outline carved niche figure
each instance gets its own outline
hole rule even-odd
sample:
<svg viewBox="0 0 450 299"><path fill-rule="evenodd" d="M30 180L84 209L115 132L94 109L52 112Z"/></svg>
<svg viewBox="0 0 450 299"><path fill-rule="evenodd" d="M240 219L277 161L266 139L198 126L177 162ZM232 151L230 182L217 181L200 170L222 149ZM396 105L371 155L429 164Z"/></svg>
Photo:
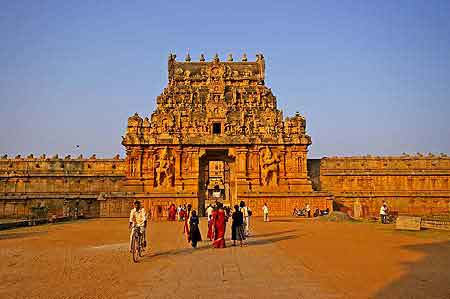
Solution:
<svg viewBox="0 0 450 299"><path fill-rule="evenodd" d="M278 157L272 153L272 152L267 145L264 150L261 152L260 157L261 172L262 186L266 186L278 183L278 165L280 161Z"/></svg>
<svg viewBox="0 0 450 299"><path fill-rule="evenodd" d="M174 170L174 158L170 156L169 150L166 146L162 151L159 156L159 160L158 161L155 169L156 173L156 186L173 186Z"/></svg>
<svg viewBox="0 0 450 299"><path fill-rule="evenodd" d="M130 162L130 173L132 177L136 175L136 159L132 158Z"/></svg>

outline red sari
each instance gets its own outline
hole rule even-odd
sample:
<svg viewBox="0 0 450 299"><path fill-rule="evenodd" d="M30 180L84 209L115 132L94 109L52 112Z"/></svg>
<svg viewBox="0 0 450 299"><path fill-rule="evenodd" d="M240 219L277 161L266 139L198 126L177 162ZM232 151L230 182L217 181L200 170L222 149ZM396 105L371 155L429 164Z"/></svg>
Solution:
<svg viewBox="0 0 450 299"><path fill-rule="evenodd" d="M174 204L173 204L169 207L169 211L168 220L171 221L175 221L176 219L176 208Z"/></svg>
<svg viewBox="0 0 450 299"><path fill-rule="evenodd" d="M209 220L208 218L208 231L207 236L210 241L213 239L213 221L212 214Z"/></svg>
<svg viewBox="0 0 450 299"><path fill-rule="evenodd" d="M226 215L224 210L220 208L220 209L217 210L213 212L212 216L213 220L213 239L214 237L213 246L215 248L224 248L226 247L225 242L225 237L226 219L227 221Z"/></svg>

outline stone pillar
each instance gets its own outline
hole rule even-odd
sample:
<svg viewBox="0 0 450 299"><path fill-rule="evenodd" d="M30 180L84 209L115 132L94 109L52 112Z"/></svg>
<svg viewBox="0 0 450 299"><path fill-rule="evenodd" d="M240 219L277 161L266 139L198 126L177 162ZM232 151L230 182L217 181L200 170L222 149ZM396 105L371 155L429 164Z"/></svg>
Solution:
<svg viewBox="0 0 450 299"><path fill-rule="evenodd" d="M247 159L248 149L245 147L240 147L236 148L236 170L237 192L247 191L247 186L248 184L246 180L247 178Z"/></svg>
<svg viewBox="0 0 450 299"><path fill-rule="evenodd" d="M182 191L183 189L182 167L183 164L182 157L183 150L179 147L175 148L173 153L175 160L175 187L176 191Z"/></svg>

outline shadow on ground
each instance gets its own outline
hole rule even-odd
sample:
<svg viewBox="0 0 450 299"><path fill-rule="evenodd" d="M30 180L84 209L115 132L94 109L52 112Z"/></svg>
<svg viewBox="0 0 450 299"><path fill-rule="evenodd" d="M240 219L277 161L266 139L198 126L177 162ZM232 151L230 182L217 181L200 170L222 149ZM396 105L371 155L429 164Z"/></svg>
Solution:
<svg viewBox="0 0 450 299"><path fill-rule="evenodd" d="M416 263L403 263L406 273L401 277L388 285L374 295L373 298L378 299L403 298L417 298L450 299L450 241L447 241L439 243L414 245L403 246L400 248L412 251L418 251L426 255Z"/></svg>
<svg viewBox="0 0 450 299"><path fill-rule="evenodd" d="M251 235L251 238L259 238L264 237L277 236L282 234L291 233L298 231L299 230L284 230L286 231L271 232L273 233L259 234Z"/></svg>
<svg viewBox="0 0 450 299"><path fill-rule="evenodd" d="M39 232L20 232L4 233L0 234L0 240L12 239L23 238L38 236L40 235L47 234L47 232L46 231L43 231Z"/></svg>
<svg viewBox="0 0 450 299"><path fill-rule="evenodd" d="M185 255L191 254L194 252L199 252L207 250L231 250L229 249L235 246L231 246L230 242L227 243L227 247L223 248L215 249L210 245L205 242L201 243L206 244L196 248L190 248L176 249L158 252L144 256L143 261L149 261L153 258L158 257L170 256ZM289 235L285 236L256 240L251 239L246 242L246 246L259 246L279 242L281 241L295 239L299 237L298 235Z"/></svg>

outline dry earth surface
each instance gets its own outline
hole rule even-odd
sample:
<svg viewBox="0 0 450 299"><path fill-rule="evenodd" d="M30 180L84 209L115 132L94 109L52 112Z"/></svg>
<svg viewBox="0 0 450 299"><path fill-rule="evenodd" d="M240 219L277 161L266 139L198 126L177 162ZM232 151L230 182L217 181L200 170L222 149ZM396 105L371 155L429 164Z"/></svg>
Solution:
<svg viewBox="0 0 450 299"><path fill-rule="evenodd" d="M208 242L202 242L197 250L191 249L183 237L181 223L159 222L151 223L149 233L151 247L141 262L134 264L128 251L128 240L127 219L99 219L0 231L0 298L252 298L437 298L450 299L450 232L425 231L412 233L396 231L389 225L345 222L341 223L293 218L276 218L267 224L257 218L252 221L252 235L245 247L229 247L225 249L212 249ZM203 236L206 237L206 224L204 219L201 224Z"/></svg>

